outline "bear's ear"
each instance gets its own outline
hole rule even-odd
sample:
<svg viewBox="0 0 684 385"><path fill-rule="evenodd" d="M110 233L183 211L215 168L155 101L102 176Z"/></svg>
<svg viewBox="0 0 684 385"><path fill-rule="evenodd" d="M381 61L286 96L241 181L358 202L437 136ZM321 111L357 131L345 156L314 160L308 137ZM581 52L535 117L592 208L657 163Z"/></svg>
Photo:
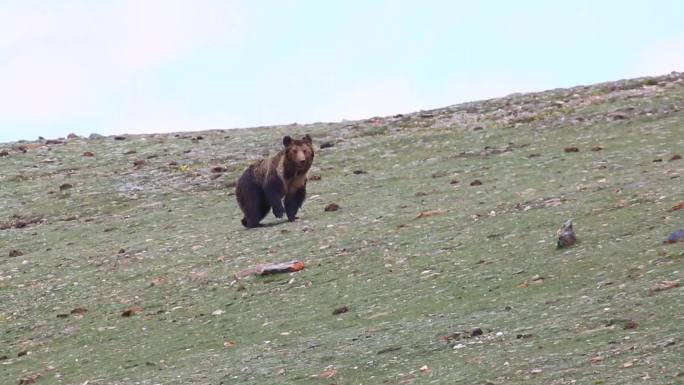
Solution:
<svg viewBox="0 0 684 385"><path fill-rule="evenodd" d="M292 140L293 139L289 136L284 136L283 139L283 144L286 148L287 147L291 144Z"/></svg>
<svg viewBox="0 0 684 385"><path fill-rule="evenodd" d="M310 135L308 134L307 134L301 139L306 143L310 144L312 143L312 139Z"/></svg>

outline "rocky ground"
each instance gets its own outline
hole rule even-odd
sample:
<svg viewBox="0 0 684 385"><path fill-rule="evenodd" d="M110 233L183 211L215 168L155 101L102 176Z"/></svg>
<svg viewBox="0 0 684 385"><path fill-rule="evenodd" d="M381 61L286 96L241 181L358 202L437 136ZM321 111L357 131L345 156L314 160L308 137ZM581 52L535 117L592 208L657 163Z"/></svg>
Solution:
<svg viewBox="0 0 684 385"><path fill-rule="evenodd" d="M684 259L684 242L663 243L671 232L684 228L684 74L674 73L663 77L635 79L462 104L434 110L357 121L173 134L75 137L0 144L0 379L3 384L580 384L678 384L684 382L684 293L681 287ZM267 216L263 229L243 230L231 186L249 162L278 150L283 135L313 135L317 152L300 221L290 223ZM236 280L234 273L258 264L298 258L305 262L304 271ZM578 242L568 248L556 249L556 229L572 218Z"/></svg>

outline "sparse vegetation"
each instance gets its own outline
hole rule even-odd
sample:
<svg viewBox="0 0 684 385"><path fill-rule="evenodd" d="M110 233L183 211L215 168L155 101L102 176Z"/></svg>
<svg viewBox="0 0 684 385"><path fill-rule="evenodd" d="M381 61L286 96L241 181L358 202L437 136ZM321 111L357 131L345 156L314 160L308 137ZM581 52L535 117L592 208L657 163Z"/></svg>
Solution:
<svg viewBox="0 0 684 385"><path fill-rule="evenodd" d="M638 79L469 103L431 111L363 121L175 134L82 138L0 145L0 176L0 247L0 383L73 384L599 384L677 384L684 381L682 291L684 243L663 244L669 234L684 227L684 210L673 209L683 200L684 145L684 73L652 79ZM317 151L306 201L295 223L266 216L264 228L244 230L231 186L247 164L279 147L283 135L312 134L315 143L335 143ZM236 280L233 273L256 264L296 259L306 263L304 271ZM578 243L557 250L556 229L572 218ZM340 210L324 210L333 201Z"/></svg>

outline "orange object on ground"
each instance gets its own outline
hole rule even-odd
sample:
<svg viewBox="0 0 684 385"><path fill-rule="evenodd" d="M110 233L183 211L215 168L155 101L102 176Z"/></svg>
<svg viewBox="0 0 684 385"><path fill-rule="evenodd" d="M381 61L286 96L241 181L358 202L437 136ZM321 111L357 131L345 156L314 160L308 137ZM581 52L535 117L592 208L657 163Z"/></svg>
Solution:
<svg viewBox="0 0 684 385"><path fill-rule="evenodd" d="M297 259L285 262L273 263L260 264L250 268L242 270L236 273L235 274L236 278L242 278L252 274L263 275L294 272L302 270L305 266L303 262Z"/></svg>

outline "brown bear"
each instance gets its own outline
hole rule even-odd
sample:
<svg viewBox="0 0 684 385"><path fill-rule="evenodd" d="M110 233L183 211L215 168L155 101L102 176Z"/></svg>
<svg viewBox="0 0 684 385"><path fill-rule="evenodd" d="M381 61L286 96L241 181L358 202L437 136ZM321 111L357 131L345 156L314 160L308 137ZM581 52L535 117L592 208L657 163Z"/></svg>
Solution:
<svg viewBox="0 0 684 385"><path fill-rule="evenodd" d="M289 221L295 221L297 212L305 200L307 173L311 166L314 158L314 153L311 136L307 134L299 140L293 140L289 135L283 138L284 149L273 156L259 161L251 165L246 169L238 180L236 186L236 198L244 216L241 223L248 228L260 227L260 222L267 214L270 208L277 218L281 218L285 212ZM284 208L282 201L284 197Z"/></svg>

